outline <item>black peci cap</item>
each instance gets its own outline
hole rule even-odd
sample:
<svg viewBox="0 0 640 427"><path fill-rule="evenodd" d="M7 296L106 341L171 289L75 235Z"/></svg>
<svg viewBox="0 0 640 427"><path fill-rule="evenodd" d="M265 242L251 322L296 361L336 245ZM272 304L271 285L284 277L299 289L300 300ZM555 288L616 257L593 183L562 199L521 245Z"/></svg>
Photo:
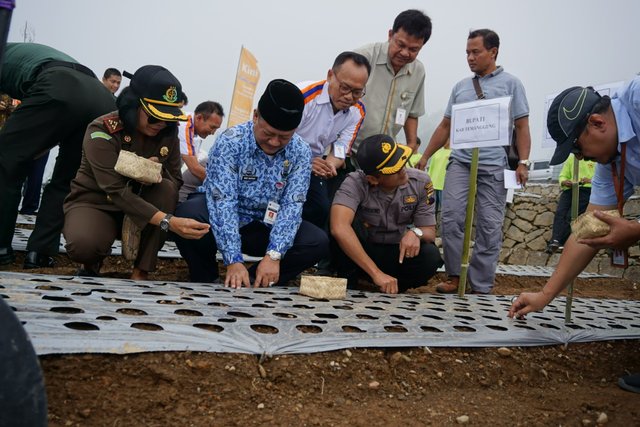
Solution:
<svg viewBox="0 0 640 427"><path fill-rule="evenodd" d="M292 83L283 79L271 80L260 99L258 105L258 110L262 118L271 126L276 129L283 131L289 131L297 128L301 121L304 108L304 98L299 88Z"/></svg>

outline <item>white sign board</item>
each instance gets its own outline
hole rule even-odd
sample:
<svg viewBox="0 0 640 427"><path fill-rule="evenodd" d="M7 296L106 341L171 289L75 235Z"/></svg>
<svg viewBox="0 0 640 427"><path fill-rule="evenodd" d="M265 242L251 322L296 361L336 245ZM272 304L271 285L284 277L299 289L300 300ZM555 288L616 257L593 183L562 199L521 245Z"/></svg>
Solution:
<svg viewBox="0 0 640 427"><path fill-rule="evenodd" d="M512 125L510 108L511 102L511 96L492 99L472 101L467 103L452 105L451 127L450 140L452 149L466 149L509 145L512 131Z"/></svg>
<svg viewBox="0 0 640 427"><path fill-rule="evenodd" d="M554 99L559 93L546 96L545 102L545 106L543 120L543 133L542 148L551 148L555 149L557 144L552 138L547 129L547 118L549 109ZM619 89L624 85L624 81L619 81L617 82L609 83L596 86L593 88L602 96L606 95L610 97Z"/></svg>

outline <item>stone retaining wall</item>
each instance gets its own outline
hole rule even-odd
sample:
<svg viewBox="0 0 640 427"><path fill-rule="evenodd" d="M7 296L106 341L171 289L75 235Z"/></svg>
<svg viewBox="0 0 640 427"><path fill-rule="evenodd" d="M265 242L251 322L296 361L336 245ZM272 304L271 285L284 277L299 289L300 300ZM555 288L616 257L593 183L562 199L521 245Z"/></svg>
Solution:
<svg viewBox="0 0 640 427"><path fill-rule="evenodd" d="M560 255L556 254L550 255L544 252L552 233L552 226L560 190L559 184L528 184L525 190L516 193L512 204L508 205L503 228L504 236L500 259L500 263L511 264L545 266L552 266L556 265ZM610 267L610 259L606 251L600 251L585 271L608 274L617 277L624 277L636 282L640 282L640 245L634 245L630 250L629 268L625 269ZM635 218L640 216L640 191L636 189L636 195L626 203L624 213L625 217Z"/></svg>

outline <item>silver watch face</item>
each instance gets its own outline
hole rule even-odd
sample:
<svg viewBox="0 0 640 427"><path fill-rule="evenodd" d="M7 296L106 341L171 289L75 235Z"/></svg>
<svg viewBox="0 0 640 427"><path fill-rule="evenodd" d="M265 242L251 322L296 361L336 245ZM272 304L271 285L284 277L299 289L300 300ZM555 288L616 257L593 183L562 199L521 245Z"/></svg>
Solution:
<svg viewBox="0 0 640 427"><path fill-rule="evenodd" d="M167 232L169 231L169 221L166 219L162 219L160 223L160 227L162 231Z"/></svg>
<svg viewBox="0 0 640 427"><path fill-rule="evenodd" d="M415 233L418 237L422 237L423 235L423 231L419 228L415 227L410 230Z"/></svg>

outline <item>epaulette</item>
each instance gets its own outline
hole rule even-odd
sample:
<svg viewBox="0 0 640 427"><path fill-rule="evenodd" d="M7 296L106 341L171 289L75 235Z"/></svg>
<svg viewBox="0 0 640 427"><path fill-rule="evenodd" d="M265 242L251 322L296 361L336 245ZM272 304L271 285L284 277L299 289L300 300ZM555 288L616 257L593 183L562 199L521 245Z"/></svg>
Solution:
<svg viewBox="0 0 640 427"><path fill-rule="evenodd" d="M113 115L114 116L108 116L103 119L103 122L106 129L110 134L112 134L119 131L123 129L124 127L123 123L117 116Z"/></svg>

